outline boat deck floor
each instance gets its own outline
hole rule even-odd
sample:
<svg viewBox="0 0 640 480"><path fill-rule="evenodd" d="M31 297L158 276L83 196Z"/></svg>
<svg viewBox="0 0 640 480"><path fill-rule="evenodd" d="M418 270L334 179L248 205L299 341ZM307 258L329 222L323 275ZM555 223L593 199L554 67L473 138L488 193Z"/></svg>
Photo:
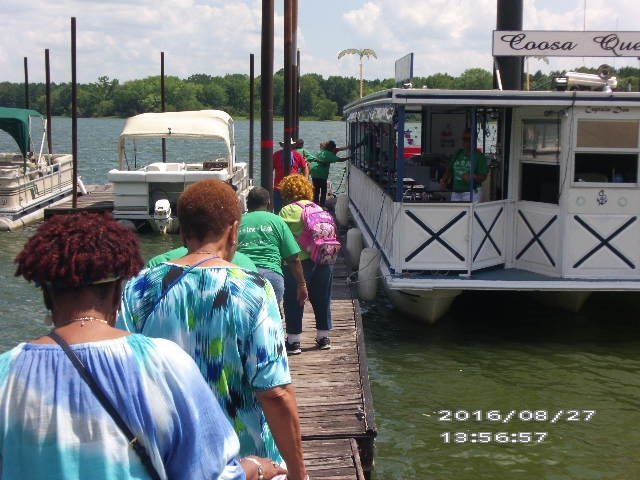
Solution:
<svg viewBox="0 0 640 480"><path fill-rule="evenodd" d="M455 271L433 271L405 272L401 275L392 275L388 277L391 283L397 288L411 289L412 282L414 289L427 288L425 289L500 290L618 290L640 291L640 279L634 278L597 278L565 278L557 276L550 276L514 268L489 268L482 270L474 271L469 276L467 272Z"/></svg>
<svg viewBox="0 0 640 480"><path fill-rule="evenodd" d="M579 281L599 282L606 281L619 281L621 278L613 279L597 279L567 278L545 275L533 272L515 268L491 268L482 270L474 271L469 276L466 272L444 271L436 273L414 272L407 272L401 276L407 278L432 279L436 280L447 279L454 279L466 281L478 280L495 281L527 281L531 282L550 281L562 281L566 282ZM631 281L640 282L640 279L630 279L624 281Z"/></svg>

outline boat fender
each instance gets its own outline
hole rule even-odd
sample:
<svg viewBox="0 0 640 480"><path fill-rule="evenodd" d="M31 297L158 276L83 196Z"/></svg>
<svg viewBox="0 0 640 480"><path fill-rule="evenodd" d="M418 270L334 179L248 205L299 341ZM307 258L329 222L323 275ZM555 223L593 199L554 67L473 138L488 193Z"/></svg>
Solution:
<svg viewBox="0 0 640 480"><path fill-rule="evenodd" d="M360 298L366 301L371 301L375 299L377 291L379 265L381 256L379 250L375 248L364 248L360 254L358 274L358 294Z"/></svg>
<svg viewBox="0 0 640 480"><path fill-rule="evenodd" d="M0 217L0 231L11 231L13 226L13 222L8 218L4 218Z"/></svg>
<svg viewBox="0 0 640 480"><path fill-rule="evenodd" d="M87 191L85 186L80 176L78 176L77 179L77 187L81 193L83 195L87 195Z"/></svg>
<svg viewBox="0 0 640 480"><path fill-rule="evenodd" d="M348 258L349 265L354 269L358 266L360 255L362 251L363 247L363 238L361 230L357 228L351 228L347 231L346 238L346 250Z"/></svg>
<svg viewBox="0 0 640 480"><path fill-rule="evenodd" d="M345 193L337 196L335 208L335 213L336 219L341 226L347 226L349 222L348 197Z"/></svg>

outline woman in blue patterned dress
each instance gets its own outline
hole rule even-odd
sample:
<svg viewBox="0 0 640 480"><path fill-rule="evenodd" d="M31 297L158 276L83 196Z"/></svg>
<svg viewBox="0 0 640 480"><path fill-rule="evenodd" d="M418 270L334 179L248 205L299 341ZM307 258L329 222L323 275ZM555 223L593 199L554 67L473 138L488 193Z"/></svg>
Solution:
<svg viewBox="0 0 640 480"><path fill-rule="evenodd" d="M303 459L297 404L285 350L283 328L273 287L262 276L230 263L236 249L241 210L237 195L229 185L219 180L204 180L188 186L178 200L178 216L183 243L189 249L186 256L144 270L125 285L117 324L127 330L175 341L194 359L239 437L241 455L256 455L268 457L279 463L284 459L290 480L303 480L306 475Z"/></svg>
<svg viewBox="0 0 640 480"><path fill-rule="evenodd" d="M93 480L165 478L178 479L258 479L258 462L266 479L284 471L267 459L238 460L239 441L195 364L175 343L160 339L153 339L113 328L123 282L140 270L143 265L136 236L108 215L82 213L55 216L45 222L29 240L16 259L17 274L41 287L46 307L50 310L55 333L67 342L150 457L148 466L133 450L126 436L60 347L48 335L21 344L0 356L0 479L55 479L89 478Z"/></svg>

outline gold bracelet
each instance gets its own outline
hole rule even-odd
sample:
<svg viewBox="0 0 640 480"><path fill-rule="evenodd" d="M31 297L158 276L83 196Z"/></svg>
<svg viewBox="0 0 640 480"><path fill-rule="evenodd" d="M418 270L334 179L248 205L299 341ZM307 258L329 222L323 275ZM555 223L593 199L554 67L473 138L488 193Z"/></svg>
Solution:
<svg viewBox="0 0 640 480"><path fill-rule="evenodd" d="M265 480L264 473L264 471L262 465L259 461L254 458L250 457L245 457L240 461L245 460L249 460L249 461L257 466L257 473L258 475L257 480Z"/></svg>
<svg viewBox="0 0 640 480"><path fill-rule="evenodd" d="M307 285L306 282L303 282L298 284L298 288L305 287L306 289Z"/></svg>

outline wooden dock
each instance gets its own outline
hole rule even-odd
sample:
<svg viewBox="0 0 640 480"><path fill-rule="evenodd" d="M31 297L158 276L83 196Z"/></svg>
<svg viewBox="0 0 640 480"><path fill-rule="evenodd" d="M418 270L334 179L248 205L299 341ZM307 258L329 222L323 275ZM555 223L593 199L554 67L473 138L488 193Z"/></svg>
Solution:
<svg viewBox="0 0 640 480"><path fill-rule="evenodd" d="M348 269L342 256L334 268L332 300L331 306L333 326L331 334L332 345L330 350L319 350L315 348L315 322L311 305L307 302L303 319L302 354L289 357L294 385L296 389L305 457L310 477L336 480L357 479L368 477L373 467L374 439L377 433L375 422L362 323L358 300L353 298L348 281Z"/></svg>
<svg viewBox="0 0 640 480"><path fill-rule="evenodd" d="M111 184L104 185L90 185L86 186L87 194L83 195L78 195L76 199L76 207L74 210L72 199L47 207L44 211L44 218L46 219L55 214L62 213L69 213L80 210L95 212L113 211L113 189Z"/></svg>
<svg viewBox="0 0 640 480"><path fill-rule="evenodd" d="M291 371L297 395L305 460L310 478L328 480L363 480L369 476L373 468L374 440L377 433L369 377L362 322L358 300L353 295L348 280L349 271L342 254L334 269L331 307L333 324L331 350L321 350L315 349L315 322L311 305L307 302L303 319L302 354L289 357ZM113 211L113 193L111 185L87 185L88 194L78 196L75 210L71 200L45 209L45 218L58 213L68 213L79 210L94 211Z"/></svg>

